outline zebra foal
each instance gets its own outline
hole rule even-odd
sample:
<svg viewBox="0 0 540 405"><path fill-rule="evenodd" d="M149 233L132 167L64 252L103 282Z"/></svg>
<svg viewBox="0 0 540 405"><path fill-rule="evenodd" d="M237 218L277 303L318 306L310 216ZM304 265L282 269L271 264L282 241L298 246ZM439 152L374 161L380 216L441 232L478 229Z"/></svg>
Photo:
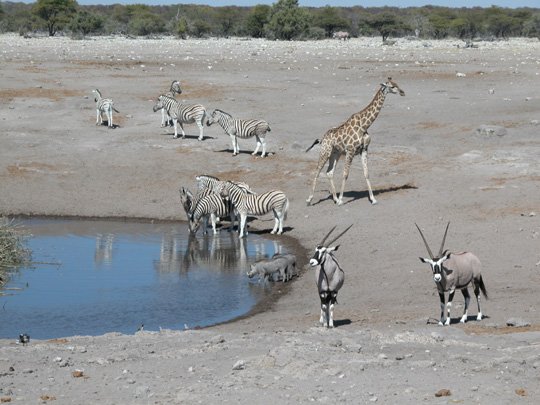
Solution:
<svg viewBox="0 0 540 405"><path fill-rule="evenodd" d="M260 216L273 211L274 217L274 227L270 234L282 234L283 230L283 223L286 218L289 204L289 202L284 192L278 190L274 190L260 194L250 194L240 186L230 181L226 181L219 184L216 191L223 197L228 197L240 216L239 233L240 238L247 236L246 221L248 215Z"/></svg>
<svg viewBox="0 0 540 405"><path fill-rule="evenodd" d="M180 85L180 83L178 80L174 80L171 84L169 91L163 94L174 99L177 94L181 94L182 92ZM161 113L162 117L161 122L161 127L172 126L172 120L165 109L161 109Z"/></svg>
<svg viewBox="0 0 540 405"><path fill-rule="evenodd" d="M174 137L176 140L178 137L177 125L179 125L182 133L182 138L185 138L185 132L183 126L184 123L195 123L199 128L199 135L198 139L199 141L203 140L203 135L204 121L207 114L204 106L200 104L181 104L174 98L164 95L160 95L156 103L153 108L154 112L164 108L168 115L172 118L175 132Z"/></svg>
<svg viewBox="0 0 540 405"><path fill-rule="evenodd" d="M94 96L94 100L96 103L96 125L101 125L103 122L103 113L105 113L107 117L108 128L113 128L113 110L119 113L119 111L114 107L114 103L112 99L108 98L103 98L101 92L97 89L92 90Z"/></svg>
<svg viewBox="0 0 540 405"><path fill-rule="evenodd" d="M230 136L233 148L233 156L239 154L238 138L246 139L255 136L257 141L257 145L252 155L256 155L262 145L261 157L266 156L266 141L265 139L266 133L271 131L269 124L263 120L245 120L235 119L229 114L221 110L217 109L212 112L210 119L209 117L207 124L209 126L216 122L223 128L226 133Z"/></svg>

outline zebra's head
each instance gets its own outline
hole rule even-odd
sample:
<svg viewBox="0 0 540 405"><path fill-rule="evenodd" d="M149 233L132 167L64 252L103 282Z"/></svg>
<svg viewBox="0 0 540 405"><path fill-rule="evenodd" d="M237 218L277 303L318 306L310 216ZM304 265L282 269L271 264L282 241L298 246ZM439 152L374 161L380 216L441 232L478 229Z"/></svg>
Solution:
<svg viewBox="0 0 540 405"><path fill-rule="evenodd" d="M451 254L448 250L443 251L448 229L450 222L448 222L441 245L438 253L435 257L432 252L422 232L416 223L415 224L423 240L427 250L430 257L429 258L419 257L421 262L429 264L431 268L433 275L433 279L436 284L440 283L444 277L443 268L443 262L450 258Z"/></svg>
<svg viewBox="0 0 540 405"><path fill-rule="evenodd" d="M155 105L153 107L153 111L155 112L163 108L163 99L160 95L156 101Z"/></svg>
<svg viewBox="0 0 540 405"><path fill-rule="evenodd" d="M381 85L385 94L391 93L394 94L398 94L401 96L405 96L405 92L398 86L396 82L393 81L391 77L388 77L388 79L385 83L381 83Z"/></svg>

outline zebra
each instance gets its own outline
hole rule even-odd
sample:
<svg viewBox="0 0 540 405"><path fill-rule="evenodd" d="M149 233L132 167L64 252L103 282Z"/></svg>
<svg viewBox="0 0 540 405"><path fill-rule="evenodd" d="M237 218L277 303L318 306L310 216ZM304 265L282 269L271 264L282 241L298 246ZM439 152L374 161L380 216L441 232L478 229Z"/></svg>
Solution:
<svg viewBox="0 0 540 405"><path fill-rule="evenodd" d="M262 150L261 157L266 156L266 144L265 137L266 133L271 131L269 124L263 120L245 120L235 119L229 114L216 108L207 122L207 126L211 126L213 123L218 122L225 132L230 136L233 148L233 156L239 154L238 138L246 139L255 136L257 141L257 145L252 155L256 155L261 145L262 145Z"/></svg>
<svg viewBox="0 0 540 405"><path fill-rule="evenodd" d="M198 139L199 141L203 140L203 135L204 121L207 114L204 106L200 104L181 104L176 99L164 95L160 95L155 105L154 104L153 111L155 112L161 109L165 109L169 116L173 119L175 133L173 138L178 139L177 124L179 124L182 134L182 138L185 138L185 133L183 127L183 123L196 123L199 128L200 133Z"/></svg>
<svg viewBox="0 0 540 405"><path fill-rule="evenodd" d="M113 123L113 110L119 113L119 111L114 107L114 103L112 99L108 98L102 98L102 93L97 89L92 90L95 96L94 100L96 103L96 125L103 125L103 118L102 114L105 113L107 117L108 127L110 128L114 128Z"/></svg>
<svg viewBox="0 0 540 405"><path fill-rule="evenodd" d="M177 94L181 94L182 92L180 85L180 83L178 80L174 80L171 84L169 91L163 94L174 99ZM162 118L161 123L161 127L172 126L172 120L165 109L161 109Z"/></svg>
<svg viewBox="0 0 540 405"><path fill-rule="evenodd" d="M247 235L246 223L247 215L251 215L260 216L273 211L275 223L271 234L282 234L283 230L283 223L287 216L289 201L284 192L278 190L274 190L260 194L249 194L241 187L230 181L226 181L219 184L217 190L219 194L230 199L233 205L240 215L239 236L241 238Z"/></svg>
<svg viewBox="0 0 540 405"><path fill-rule="evenodd" d="M217 235L216 223L218 218L230 215L231 219L229 230L231 230L234 226L234 220L235 216L231 204L227 202L218 194L211 192L198 200L192 207L188 215L189 221L189 229L192 234L196 234L200 226L201 220L204 222L204 233L207 234L208 217L210 217L212 225L213 233Z"/></svg>
<svg viewBox="0 0 540 405"><path fill-rule="evenodd" d="M214 176L208 175L199 175L195 177L197 182L199 192L209 189L217 193L218 186L223 182L218 178ZM250 186L246 183L243 182L231 181L238 186L244 189L247 193L252 194L257 194L251 190Z"/></svg>

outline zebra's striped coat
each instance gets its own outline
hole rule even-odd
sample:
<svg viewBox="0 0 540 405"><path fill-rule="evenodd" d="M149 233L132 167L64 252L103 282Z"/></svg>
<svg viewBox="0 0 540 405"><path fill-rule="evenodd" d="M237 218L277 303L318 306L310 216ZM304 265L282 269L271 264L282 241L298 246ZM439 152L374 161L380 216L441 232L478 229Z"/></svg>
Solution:
<svg viewBox="0 0 540 405"><path fill-rule="evenodd" d="M203 135L204 121L207 114L204 106L200 104L181 104L175 99L161 94L153 108L154 112L164 108L173 121L175 133L174 138L178 138L177 124L179 125L182 133L182 138L185 138L185 132L183 126L184 123L195 123L199 128L199 135L198 139L199 141L203 140Z"/></svg>
<svg viewBox="0 0 540 405"><path fill-rule="evenodd" d="M119 111L114 107L114 103L112 99L108 98L102 98L102 93L97 89L92 90L95 96L94 100L96 103L96 125L101 125L103 122L103 113L105 113L107 118L108 128L114 128L113 121L113 110L119 113Z"/></svg>
<svg viewBox="0 0 540 405"><path fill-rule="evenodd" d="M163 94L174 99L177 94L181 94L182 92L180 85L180 83L178 80L174 80L171 84L170 88L168 92ZM165 127L171 125L172 127L172 120L165 109L161 109L162 120L161 121L161 127Z"/></svg>
<svg viewBox="0 0 540 405"><path fill-rule="evenodd" d="M257 141L257 145L252 155L256 155L262 145L261 157L266 156L266 142L265 137L267 132L271 131L269 124L263 120L254 120L256 119L246 120L234 119L231 115L221 110L215 109L207 123L208 127L217 121L226 133L230 136L233 148L233 157L239 153L238 138L246 139L255 136Z"/></svg>
<svg viewBox="0 0 540 405"><path fill-rule="evenodd" d="M240 216L239 235L241 237L247 236L246 221L248 215L260 216L273 211L275 223L271 234L282 234L283 230L283 223L286 218L289 204L289 202L284 192L278 190L274 190L260 194L249 194L244 189L230 181L220 183L218 190L221 195L229 198Z"/></svg>

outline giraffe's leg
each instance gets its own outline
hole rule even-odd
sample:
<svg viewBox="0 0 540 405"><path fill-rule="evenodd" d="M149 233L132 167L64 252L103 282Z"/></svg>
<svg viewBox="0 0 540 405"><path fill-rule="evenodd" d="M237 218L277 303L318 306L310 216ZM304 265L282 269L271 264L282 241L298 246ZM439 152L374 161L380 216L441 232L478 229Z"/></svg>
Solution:
<svg viewBox="0 0 540 405"><path fill-rule="evenodd" d="M310 205L315 191L317 180L322 169L328 160L330 156L331 152L331 150L326 151L322 147L320 154L318 163L313 180L311 193L307 199L306 201L307 205Z"/></svg>
<svg viewBox="0 0 540 405"><path fill-rule="evenodd" d="M354 158L354 152L352 151L347 151L346 154L343 172L342 182L340 192L339 199L335 198L335 202L339 205L343 205L343 199L342 201L344 190L345 184L348 177L353 158Z"/></svg>
<svg viewBox="0 0 540 405"><path fill-rule="evenodd" d="M368 151L366 147L362 152L361 155L362 164L365 178L368 188L369 195L370 201L373 204L377 204L377 201L374 196L372 190L371 184L369 179L368 164L367 160L368 156Z"/></svg>
<svg viewBox="0 0 540 405"><path fill-rule="evenodd" d="M341 199L341 195L339 201L337 197L335 185L333 181L333 178L334 172L341 155L340 154L339 152L333 152L330 157L329 161L329 165L327 169L327 173L326 174L329 179L331 187L331 190L334 202L340 205L342 204ZM343 185L342 187L341 194L343 193Z"/></svg>

